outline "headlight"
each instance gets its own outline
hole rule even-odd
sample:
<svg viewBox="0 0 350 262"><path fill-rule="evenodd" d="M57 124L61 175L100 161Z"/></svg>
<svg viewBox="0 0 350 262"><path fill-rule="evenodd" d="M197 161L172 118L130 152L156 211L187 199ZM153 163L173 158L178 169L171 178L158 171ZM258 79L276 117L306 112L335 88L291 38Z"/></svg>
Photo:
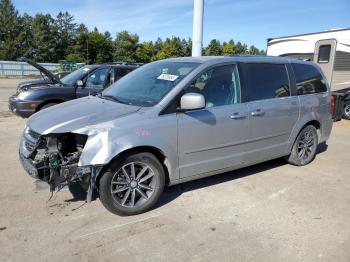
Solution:
<svg viewBox="0 0 350 262"><path fill-rule="evenodd" d="M17 97L18 99L23 100L24 100L29 93L30 92L25 91L24 92L20 92Z"/></svg>

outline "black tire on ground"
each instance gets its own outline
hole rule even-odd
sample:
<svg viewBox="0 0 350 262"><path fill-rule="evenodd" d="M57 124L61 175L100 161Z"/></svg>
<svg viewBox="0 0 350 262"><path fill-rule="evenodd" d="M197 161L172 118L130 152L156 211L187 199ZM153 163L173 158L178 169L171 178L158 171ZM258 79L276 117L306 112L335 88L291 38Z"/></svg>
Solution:
<svg viewBox="0 0 350 262"><path fill-rule="evenodd" d="M343 117L345 119L350 120L350 100L348 100L344 102Z"/></svg>
<svg viewBox="0 0 350 262"><path fill-rule="evenodd" d="M71 182L68 184L68 188L73 197L74 200L86 200L87 194L87 190L86 186L84 186L79 182L75 181L77 182Z"/></svg>
<svg viewBox="0 0 350 262"><path fill-rule="evenodd" d="M52 106L57 105L57 103L50 103L46 104L39 109L40 110L45 109Z"/></svg>
<svg viewBox="0 0 350 262"><path fill-rule="evenodd" d="M125 216L134 215L148 211L155 205L164 189L165 181L165 175L163 167L156 157L150 153L138 153L129 155L116 160L110 164L102 175L99 185L99 194L100 200L106 209L115 214Z"/></svg>
<svg viewBox="0 0 350 262"><path fill-rule="evenodd" d="M291 151L290 155L286 156L287 162L293 165L299 166L303 166L308 164L313 161L316 155L317 148L318 144L318 138L317 131L315 127L311 125L305 127L301 130L294 143Z"/></svg>

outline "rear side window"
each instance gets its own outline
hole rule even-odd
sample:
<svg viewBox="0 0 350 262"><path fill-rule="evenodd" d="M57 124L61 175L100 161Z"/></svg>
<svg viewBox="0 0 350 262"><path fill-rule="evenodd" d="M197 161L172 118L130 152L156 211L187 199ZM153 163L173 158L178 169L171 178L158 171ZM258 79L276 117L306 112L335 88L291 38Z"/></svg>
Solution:
<svg viewBox="0 0 350 262"><path fill-rule="evenodd" d="M326 92L327 90L327 86L324 79L318 69L311 65L303 64L298 64L292 63L292 67L295 75L297 87L297 94L300 95L312 94L317 93Z"/></svg>
<svg viewBox="0 0 350 262"><path fill-rule="evenodd" d="M131 69L121 68L117 68L116 71L116 80L120 80L119 79L127 74L132 71Z"/></svg>
<svg viewBox="0 0 350 262"><path fill-rule="evenodd" d="M242 73L249 97L249 101L253 101L267 99L285 97L290 96L290 89L289 80L286 69L284 64L255 63L246 63L242 65Z"/></svg>

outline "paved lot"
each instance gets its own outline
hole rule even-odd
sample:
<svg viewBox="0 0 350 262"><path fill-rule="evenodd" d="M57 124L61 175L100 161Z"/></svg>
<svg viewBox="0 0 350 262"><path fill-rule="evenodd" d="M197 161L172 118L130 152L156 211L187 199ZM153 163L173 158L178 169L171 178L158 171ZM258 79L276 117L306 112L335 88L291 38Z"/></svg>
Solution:
<svg viewBox="0 0 350 262"><path fill-rule="evenodd" d="M168 188L164 194L157 208L145 214L131 217L118 217L107 212L97 200L90 204L82 202L72 202L69 192L59 192L48 202L49 192L37 192L32 179L21 169L17 156L17 151L20 133L26 121L7 112L7 98L14 90L15 80L0 80L0 261L156 261L160 260L177 261L350 261L350 121L342 121L335 124L327 150L319 154L313 163L305 167L296 167L285 164L283 160L277 160L236 171Z"/></svg>

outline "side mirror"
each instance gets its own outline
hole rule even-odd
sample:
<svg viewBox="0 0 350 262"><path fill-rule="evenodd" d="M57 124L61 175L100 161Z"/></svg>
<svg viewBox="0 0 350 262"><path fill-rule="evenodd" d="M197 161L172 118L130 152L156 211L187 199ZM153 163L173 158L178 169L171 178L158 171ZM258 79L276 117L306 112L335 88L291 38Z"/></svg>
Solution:
<svg viewBox="0 0 350 262"><path fill-rule="evenodd" d="M76 84L78 88L79 87L83 87L84 84L83 84L82 80L77 80Z"/></svg>
<svg viewBox="0 0 350 262"><path fill-rule="evenodd" d="M198 93L187 93L182 96L180 102L180 110L182 111L189 110L193 110L205 108L205 99L203 95Z"/></svg>

